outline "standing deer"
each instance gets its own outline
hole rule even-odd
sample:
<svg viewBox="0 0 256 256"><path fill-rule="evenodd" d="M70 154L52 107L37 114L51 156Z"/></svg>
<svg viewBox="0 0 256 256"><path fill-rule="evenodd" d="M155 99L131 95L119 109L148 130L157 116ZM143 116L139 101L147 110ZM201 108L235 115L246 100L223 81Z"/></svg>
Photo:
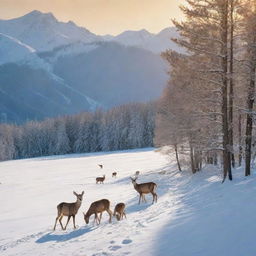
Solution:
<svg viewBox="0 0 256 256"><path fill-rule="evenodd" d="M132 178L131 176L131 180L133 184L135 189L140 195L139 200L139 205L141 201L141 197L146 203L145 194L151 193L153 197L152 205L155 202L157 202L157 197L156 191L157 185L153 182L144 183L138 184L136 182L137 178Z"/></svg>
<svg viewBox="0 0 256 256"><path fill-rule="evenodd" d="M112 212L110 209L110 201L106 199L103 199L96 201L91 204L86 214L84 212L84 219L87 225L89 222L89 220L90 216L94 214L95 218L94 219L94 223L98 224L99 225L101 221L102 215L103 212L106 211L108 212L110 218L109 219L109 223L111 223L112 216ZM100 213L100 217L98 217L98 213Z"/></svg>
<svg viewBox="0 0 256 256"><path fill-rule="evenodd" d="M75 222L75 216L77 213L81 205L84 193L84 190L81 194L77 194L74 190L73 193L77 198L77 201L72 203L68 203L64 202L60 203L57 207L58 215L57 215L54 227L54 231L56 228L56 226L58 219L63 230L66 230L66 228L68 224L71 217L71 216L73 217L73 221L74 229L76 229ZM65 228L63 226L61 221L64 215L68 217L67 222Z"/></svg>
<svg viewBox="0 0 256 256"><path fill-rule="evenodd" d="M103 183L104 183L105 177L105 175L102 176L104 177L97 177L96 180L96 184L98 184L98 182Z"/></svg>
<svg viewBox="0 0 256 256"><path fill-rule="evenodd" d="M116 177L117 176L117 172L113 172L112 175L112 177Z"/></svg>
<svg viewBox="0 0 256 256"><path fill-rule="evenodd" d="M140 173L140 171L136 171L135 173L135 177L138 177Z"/></svg>
<svg viewBox="0 0 256 256"><path fill-rule="evenodd" d="M118 203L115 207L113 216L114 215L116 218L119 222L122 218L123 220L123 217L124 215L126 219L125 206L125 204L123 203Z"/></svg>

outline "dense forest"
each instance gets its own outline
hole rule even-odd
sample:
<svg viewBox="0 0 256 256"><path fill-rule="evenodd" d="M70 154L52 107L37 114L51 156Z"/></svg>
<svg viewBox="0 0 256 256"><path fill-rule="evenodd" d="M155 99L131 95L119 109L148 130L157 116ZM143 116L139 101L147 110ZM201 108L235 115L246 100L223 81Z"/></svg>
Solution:
<svg viewBox="0 0 256 256"><path fill-rule="evenodd" d="M77 115L73 115L49 119L42 121L31 121L19 126L7 124L0 125L0 160L17 159L32 157L73 153L80 153L102 151L109 151L125 149L148 147L153 146L155 107L154 103L135 103L116 107L107 111L99 110L95 112L85 112Z"/></svg>
<svg viewBox="0 0 256 256"><path fill-rule="evenodd" d="M256 2L249 0L187 0L185 5L180 7L184 14L185 20L181 22L173 21L181 37L172 39L186 50L184 55L170 50L163 53L163 57L167 60L170 66L170 79L161 99L157 119L155 141L157 145L172 145L175 150L178 167L183 170L178 158L184 155L188 156L192 172L195 173L201 169L203 163L219 163L223 170L223 183L227 177L232 181L232 168L241 165L243 157L245 161L245 176L250 175L251 169L252 147L255 143L254 116L255 82L256 60Z"/></svg>

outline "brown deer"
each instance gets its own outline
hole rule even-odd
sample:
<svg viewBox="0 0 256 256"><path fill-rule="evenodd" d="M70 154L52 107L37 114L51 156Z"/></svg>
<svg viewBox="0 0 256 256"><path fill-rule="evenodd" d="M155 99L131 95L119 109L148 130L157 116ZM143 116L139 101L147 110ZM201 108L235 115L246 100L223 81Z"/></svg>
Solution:
<svg viewBox="0 0 256 256"><path fill-rule="evenodd" d="M112 177L116 177L117 176L117 172L113 172L112 175Z"/></svg>
<svg viewBox="0 0 256 256"><path fill-rule="evenodd" d="M97 185L100 181L100 183L104 183L105 177L105 175L102 176L104 177L97 177L96 179L96 183Z"/></svg>
<svg viewBox="0 0 256 256"><path fill-rule="evenodd" d="M103 212L106 211L108 212L110 218L109 219L109 223L111 223L112 216L112 212L110 209L110 201L106 199L103 199L96 201L91 204L86 214L84 212L84 219L87 225L89 222L89 220L90 216L94 214L95 218L94 219L94 223L98 224L99 225L101 221L102 215ZM98 217L98 213L100 213L100 217Z"/></svg>
<svg viewBox="0 0 256 256"><path fill-rule="evenodd" d="M68 203L64 202L60 203L57 207L58 215L57 215L54 227L54 229L55 231L58 219L62 229L62 230L66 230L66 228L68 224L71 217L71 216L73 217L73 221L74 229L76 229L75 222L75 216L77 213L81 205L84 193L84 190L81 194L77 194L74 190L73 192L76 197L77 197L77 201L72 203ZM61 221L64 215L68 217L67 222L65 227L64 228Z"/></svg>
<svg viewBox="0 0 256 256"><path fill-rule="evenodd" d="M156 190L157 186L154 182L142 183L140 184L136 183L137 178L133 178L131 177L132 182L136 191L140 194L139 201L139 205L141 201L141 197L146 203L145 194L151 193L153 197L152 205L155 202L157 202L157 197Z"/></svg>
<svg viewBox="0 0 256 256"><path fill-rule="evenodd" d="M123 203L118 203L115 207L113 216L114 215L116 218L119 222L122 218L123 220L123 217L124 215L126 219L125 206L125 204Z"/></svg>

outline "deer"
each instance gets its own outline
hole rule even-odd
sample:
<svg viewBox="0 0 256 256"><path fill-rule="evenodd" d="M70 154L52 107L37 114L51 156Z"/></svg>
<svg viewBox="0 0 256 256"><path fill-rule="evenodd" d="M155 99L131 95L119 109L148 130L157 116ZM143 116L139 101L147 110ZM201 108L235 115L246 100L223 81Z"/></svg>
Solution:
<svg viewBox="0 0 256 256"><path fill-rule="evenodd" d="M68 203L64 202L60 203L57 207L57 215L54 227L54 229L55 231L58 219L62 229L62 230L66 230L66 228L68 224L71 217L71 216L73 217L73 221L74 229L76 229L75 222L75 216L77 213L81 205L83 199L84 191L80 194L77 194L74 190L73 193L77 198L77 201L72 203ZM61 221L64 215L68 217L65 227L64 228Z"/></svg>
<svg viewBox="0 0 256 256"><path fill-rule="evenodd" d="M140 173L140 171L136 171L135 173L135 177L138 177Z"/></svg>
<svg viewBox="0 0 256 256"><path fill-rule="evenodd" d="M97 177L96 180L96 184L98 184L98 182L103 183L104 183L105 177L105 175L102 176L104 177Z"/></svg>
<svg viewBox="0 0 256 256"><path fill-rule="evenodd" d="M122 218L123 220L123 217L124 215L126 219L125 206L125 204L123 203L118 203L115 207L113 216L114 215L116 218L119 222Z"/></svg>
<svg viewBox="0 0 256 256"><path fill-rule="evenodd" d="M112 212L110 209L110 201L107 199L103 199L96 201L91 204L86 214L84 212L84 219L87 225L89 222L89 220L90 216L94 214L95 218L94 219L94 223L98 224L99 225L101 221L102 215L102 213L106 210L109 215L109 223L111 223L112 216ZM98 213L100 213L100 217L98 217Z"/></svg>
<svg viewBox="0 0 256 256"><path fill-rule="evenodd" d="M116 177L117 176L117 172L113 172L112 175L112 177Z"/></svg>
<svg viewBox="0 0 256 256"><path fill-rule="evenodd" d="M139 201L139 205L141 201L141 197L146 203L145 194L151 193L153 197L152 205L155 202L157 202L157 197L158 197L156 193L157 184L153 182L143 183L140 184L136 183L137 177L135 178L130 177L133 185L134 185L134 189L140 194Z"/></svg>

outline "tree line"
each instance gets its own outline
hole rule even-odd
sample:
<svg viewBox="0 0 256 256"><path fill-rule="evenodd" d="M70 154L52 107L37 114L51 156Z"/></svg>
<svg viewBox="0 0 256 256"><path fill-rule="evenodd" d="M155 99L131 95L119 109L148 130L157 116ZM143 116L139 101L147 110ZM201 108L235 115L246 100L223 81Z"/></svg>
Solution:
<svg viewBox="0 0 256 256"><path fill-rule="evenodd" d="M80 114L49 119L42 121L30 121L22 125L0 124L0 160L19 159L23 158L53 155L102 151L108 151L147 147L153 147L153 142L155 119L155 103L134 103L115 107L107 111L99 110L92 112L85 112Z"/></svg>
<svg viewBox="0 0 256 256"><path fill-rule="evenodd" d="M180 36L172 39L185 50L181 53L169 50L162 54L170 66L170 80L159 102L156 126L156 134L155 141L156 145L170 145L174 148L179 169L183 169L179 160L180 156L187 155L193 173L200 171L203 162L210 163L221 163L223 171L223 183L227 177L232 181L232 168L241 165L243 158L245 162L245 176L251 175L251 158L253 154L252 150L255 143L255 130L253 126L255 114L254 109L255 89L256 53L256 1L250 0L186 0L186 4L180 7L186 19L180 22L173 20Z"/></svg>

